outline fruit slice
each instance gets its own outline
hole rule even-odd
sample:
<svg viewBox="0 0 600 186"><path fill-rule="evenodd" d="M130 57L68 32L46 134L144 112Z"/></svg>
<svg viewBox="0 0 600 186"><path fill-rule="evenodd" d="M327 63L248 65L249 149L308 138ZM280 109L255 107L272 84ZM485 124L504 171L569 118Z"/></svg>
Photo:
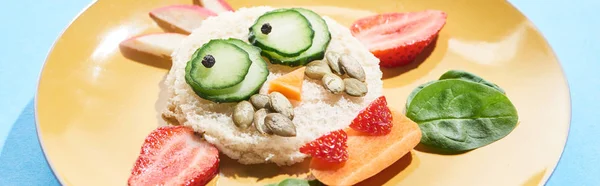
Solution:
<svg viewBox="0 0 600 186"><path fill-rule="evenodd" d="M186 74L185 78L197 95L205 99L217 102L237 102L242 100L246 100L260 89L266 80L269 73L266 63L260 55L260 49L241 40L237 39L227 39L226 42L237 46L247 52L252 62L247 74L244 78L244 80L235 86L223 89L213 90L207 90L199 89L192 84L196 83L188 76L191 69L191 65L186 66Z"/></svg>
<svg viewBox="0 0 600 186"><path fill-rule="evenodd" d="M279 55L277 53L269 51L263 51L263 55L269 59L271 63L276 64L281 64L289 66L301 66L315 60L320 60L324 58L325 51L331 39L331 35L328 28L327 23L323 20L321 16L310 10L301 8L293 8L308 19L315 33L313 38L311 47L297 56L293 57L287 57Z"/></svg>
<svg viewBox="0 0 600 186"><path fill-rule="evenodd" d="M312 41L314 36L314 32L309 21L300 13L298 11L290 9L278 9L266 13L259 17L254 24L250 27L249 40L252 44L259 47L263 50L271 51L283 56L292 57L296 56L305 51L312 45Z"/></svg>
<svg viewBox="0 0 600 186"><path fill-rule="evenodd" d="M180 33L185 34L189 34L195 29L199 27L202 21L208 17L217 15L217 14L207 9L203 8L199 6L191 5L173 5L154 9L149 13L150 17L162 28L167 31Z"/></svg>
<svg viewBox="0 0 600 186"><path fill-rule="evenodd" d="M132 170L132 173L128 180L128 185L204 185L214 178L218 172L219 162L219 156L217 148L195 135L192 129L184 126L165 126L157 129L150 133L143 143L140 154Z"/></svg>
<svg viewBox="0 0 600 186"><path fill-rule="evenodd" d="M333 163L340 163L348 160L347 141L348 136L344 130L337 130L329 133L318 138L317 139L306 144L299 149L300 152L311 155L313 158L311 159L317 159L324 162Z"/></svg>
<svg viewBox="0 0 600 186"><path fill-rule="evenodd" d="M208 42L198 49L196 51L192 56L192 58L188 63L191 67L189 76L195 83L198 89L209 90L214 90L232 87L243 81L249 70L249 68L252 62L249 57L248 53L244 50L224 40L216 39ZM210 62L210 65L205 64Z"/></svg>
<svg viewBox="0 0 600 186"><path fill-rule="evenodd" d="M120 49L125 53L129 53L134 52L131 54L139 53L145 55L150 55L157 58L163 58L161 59L171 60L171 54L175 48L179 46L179 45L187 36L182 34L172 33L157 33L153 34L149 34L136 36L128 39L120 43Z"/></svg>
<svg viewBox="0 0 600 186"><path fill-rule="evenodd" d="M194 4L200 5L214 12L219 13L229 11L234 11L232 7L224 0L194 0Z"/></svg>
<svg viewBox="0 0 600 186"><path fill-rule="evenodd" d="M289 99L297 100L298 101L302 101L301 92L302 94L302 87L304 80L304 75L305 67L301 67L289 73L272 80L269 83L269 88L268 93L274 92L279 92Z"/></svg>
<svg viewBox="0 0 600 186"><path fill-rule="evenodd" d="M421 132L417 124L402 114L394 111L393 114L393 125L392 130L388 135L380 136L370 136L360 132L347 128L348 139L347 143L348 147L348 160L344 163L329 163L313 157L310 163L310 171L318 180L328 185L352 185L364 180L378 173L398 160L406 154L418 144L421 138Z"/></svg>
<svg viewBox="0 0 600 186"><path fill-rule="evenodd" d="M413 61L435 38L446 22L447 14L441 11L433 10L427 10L419 12L381 14L360 19L355 22L350 28L353 35L365 45L374 55L380 59L380 65L384 67L395 67L407 64Z"/></svg>
<svg viewBox="0 0 600 186"><path fill-rule="evenodd" d="M353 129L362 132L373 135L384 135L388 134L391 130L393 125L391 112L387 105L387 102L385 96L381 96L372 102L364 109L359 113L349 126Z"/></svg>

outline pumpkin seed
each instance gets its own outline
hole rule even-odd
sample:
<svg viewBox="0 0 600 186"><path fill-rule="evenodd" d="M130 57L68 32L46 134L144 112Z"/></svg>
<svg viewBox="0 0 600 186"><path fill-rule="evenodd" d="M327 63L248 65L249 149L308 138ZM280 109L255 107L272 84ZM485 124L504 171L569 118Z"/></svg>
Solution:
<svg viewBox="0 0 600 186"><path fill-rule="evenodd" d="M361 97L366 95L368 91L367 85L365 83L358 80L354 78L346 78L342 81L344 81L345 87L345 91L348 95L357 97Z"/></svg>
<svg viewBox="0 0 600 186"><path fill-rule="evenodd" d="M269 102L269 98L267 95L261 94L255 94L250 97L250 101L252 105L253 105L255 109L260 109L265 108L268 106Z"/></svg>
<svg viewBox="0 0 600 186"><path fill-rule="evenodd" d="M328 65L334 73L341 76L342 75L344 75L344 73L343 69L340 68L339 62L340 54L335 52L328 52L326 55L327 63Z"/></svg>
<svg viewBox="0 0 600 186"><path fill-rule="evenodd" d="M339 60L339 64L341 68L348 76L356 79L363 82L366 80L366 76L363 68L360 64L355 58L350 55L346 54L347 55L342 55Z"/></svg>
<svg viewBox="0 0 600 186"><path fill-rule="evenodd" d="M291 120L287 117L279 113L270 113L266 115L264 123L275 135L286 137L291 137L296 136L296 130L295 126Z"/></svg>
<svg viewBox="0 0 600 186"><path fill-rule="evenodd" d="M324 85L325 88L330 92L334 94L338 94L344 91L345 87L344 82L340 77L334 74L330 73L323 76L322 81Z"/></svg>
<svg viewBox="0 0 600 186"><path fill-rule="evenodd" d="M293 119L294 115L293 111L293 107L290 101L282 94L278 92L273 92L269 94L269 105L271 109L275 112L277 112L289 118L289 119Z"/></svg>
<svg viewBox="0 0 600 186"><path fill-rule="evenodd" d="M252 124L253 118L254 109L251 103L247 101L242 101L237 104L233 112L233 119L234 123L238 128L245 129L249 127Z"/></svg>
<svg viewBox="0 0 600 186"><path fill-rule="evenodd" d="M327 63L326 63L322 61L314 61L310 63L309 63L306 68L305 73L309 78L316 79L322 79L323 76L328 73L332 73L330 68Z"/></svg>
<svg viewBox="0 0 600 186"><path fill-rule="evenodd" d="M254 120L253 122L254 126L259 133L264 134L273 134L271 130L265 125L265 117L266 117L268 112L267 111L264 107L263 109L260 109L254 113Z"/></svg>

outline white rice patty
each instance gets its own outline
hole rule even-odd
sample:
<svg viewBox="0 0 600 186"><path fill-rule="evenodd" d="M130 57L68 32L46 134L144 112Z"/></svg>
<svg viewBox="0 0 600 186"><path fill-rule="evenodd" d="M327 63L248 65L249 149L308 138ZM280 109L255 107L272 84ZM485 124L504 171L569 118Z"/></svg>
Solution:
<svg viewBox="0 0 600 186"><path fill-rule="evenodd" d="M335 95L328 92L324 89L320 80L305 78L302 90L303 101L295 104L293 121L296 125L297 137L284 137L265 135L261 135L252 127L246 130L240 130L233 123L231 116L235 103L219 104L199 98L184 80L185 66L195 50L212 39L218 39L235 38L247 41L248 29L260 15L275 8L263 7L242 8L234 12L226 12L205 20L200 28L196 29L173 53L173 65L165 82L168 87L169 99L167 104L169 109L165 111L165 115L172 116L182 124L193 128L199 132L203 132L207 141L215 145L221 152L243 164L252 164L272 162L281 165L288 165L302 161L306 156L298 151L299 147L331 131L347 127L358 112L368 105L371 101L382 95L382 84L378 61L360 42L353 37L348 29L330 18L323 16L330 29L332 39L326 50L350 54L360 62L365 70L369 92L364 97L358 98L345 95ZM280 65L273 65L268 63L270 73L260 92L266 94L269 81L295 69Z"/></svg>

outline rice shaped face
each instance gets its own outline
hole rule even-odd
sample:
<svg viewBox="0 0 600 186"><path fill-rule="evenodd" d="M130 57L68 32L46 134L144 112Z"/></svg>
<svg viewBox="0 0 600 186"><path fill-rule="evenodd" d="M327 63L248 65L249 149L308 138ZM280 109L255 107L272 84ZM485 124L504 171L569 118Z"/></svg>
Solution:
<svg viewBox="0 0 600 186"><path fill-rule="evenodd" d="M298 151L301 146L331 131L347 127L357 114L372 101L382 95L382 74L379 68L379 60L372 55L357 39L353 37L348 29L330 18L323 16L328 25L332 37L326 52L334 52L350 54L361 64L365 71L368 93L363 97L352 97L345 94L334 95L323 88L322 80L316 80L305 77L302 89L302 102L295 102L293 122L296 126L296 137L284 137L260 134L253 126L245 130L237 128L232 119L232 113L236 103L215 103L198 97L185 80L185 67L195 50L212 39L238 38L247 42L249 28L258 17L275 8L263 7L242 8L234 12L228 12L222 13L218 16L206 19L199 28L183 41L178 49L172 54L173 60L173 65L165 81L168 91L169 99L163 115L168 119L177 120L180 124L191 127L198 132L203 132L207 141L215 145L221 152L243 164L274 163L278 165L290 165L302 161L307 156ZM269 82L275 78L297 69L268 63L269 75L259 93L267 94Z"/></svg>

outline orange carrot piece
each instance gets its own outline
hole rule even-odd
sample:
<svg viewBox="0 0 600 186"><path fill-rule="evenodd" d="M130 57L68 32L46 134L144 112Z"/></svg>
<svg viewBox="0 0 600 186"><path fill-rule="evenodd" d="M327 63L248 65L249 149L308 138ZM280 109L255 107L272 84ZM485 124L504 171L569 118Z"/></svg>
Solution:
<svg viewBox="0 0 600 186"><path fill-rule="evenodd" d="M302 90L302 86L304 79L304 73L305 67L302 67L284 75L270 81L269 86L268 92L270 93L275 91L279 92L285 96L289 99L300 101L302 100L301 96Z"/></svg>

